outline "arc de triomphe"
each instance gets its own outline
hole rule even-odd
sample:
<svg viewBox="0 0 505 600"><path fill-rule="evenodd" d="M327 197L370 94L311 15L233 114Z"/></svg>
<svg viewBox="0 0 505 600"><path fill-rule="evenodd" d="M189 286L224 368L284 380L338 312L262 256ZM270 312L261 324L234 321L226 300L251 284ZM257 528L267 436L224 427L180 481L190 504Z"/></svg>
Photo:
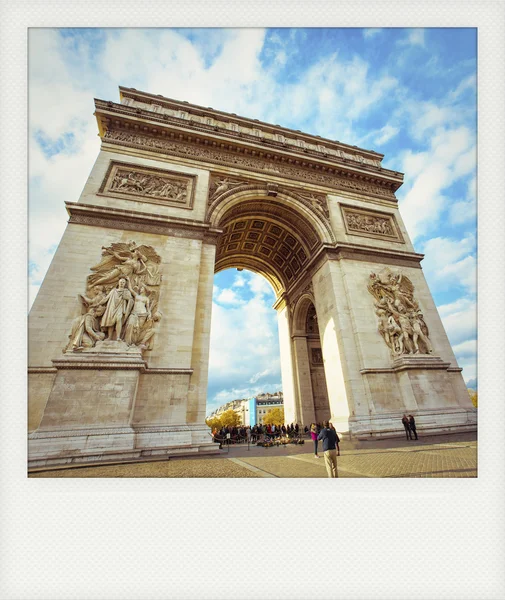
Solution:
<svg viewBox="0 0 505 600"><path fill-rule="evenodd" d="M30 466L124 460L214 451L205 421L213 279L215 272L232 267L248 269L265 276L276 292L286 421L304 423L331 418L338 430L362 438L404 434L400 418L405 411L415 416L419 429L430 433L476 430L476 413L421 269L422 255L415 252L398 210L395 192L402 184L402 174L381 167L382 154L208 108L120 87L120 103L95 100L101 150L78 202L66 202L69 223L29 315L29 462Z"/></svg>

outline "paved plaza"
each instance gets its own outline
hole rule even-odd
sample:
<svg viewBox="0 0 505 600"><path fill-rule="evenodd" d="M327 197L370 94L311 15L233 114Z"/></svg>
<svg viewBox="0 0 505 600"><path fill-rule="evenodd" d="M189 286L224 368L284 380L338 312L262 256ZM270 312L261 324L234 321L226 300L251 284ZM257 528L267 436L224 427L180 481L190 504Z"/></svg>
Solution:
<svg viewBox="0 0 505 600"><path fill-rule="evenodd" d="M327 476L322 451L318 460L314 455L312 442L308 440L302 445L274 446L267 448L244 444L236 445L224 449L218 454L206 457L179 457L168 460L127 464L48 469L30 473L28 477L115 478L221 478L323 478ZM339 478L415 478L420 477L439 478L477 477L477 441L475 433L422 437L417 441L409 441L402 439L359 442L343 439L340 445L341 455L338 459Z"/></svg>

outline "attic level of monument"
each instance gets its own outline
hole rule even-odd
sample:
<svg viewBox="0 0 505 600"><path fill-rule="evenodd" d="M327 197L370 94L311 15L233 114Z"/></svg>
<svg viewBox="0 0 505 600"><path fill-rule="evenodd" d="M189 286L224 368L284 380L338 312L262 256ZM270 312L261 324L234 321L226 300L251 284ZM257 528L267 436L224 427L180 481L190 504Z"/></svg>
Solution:
<svg viewBox="0 0 505 600"><path fill-rule="evenodd" d="M100 134L104 142L137 148L144 147L156 152L168 152L185 158L244 169L357 193L363 192L365 186L369 194L396 203L394 192L403 184L403 174L382 168L380 164L383 155L306 134L288 135L296 132L275 126L242 119L237 123L233 115L165 99L161 102L160 98L128 90L128 94L122 92L122 104L95 99L96 115Z"/></svg>

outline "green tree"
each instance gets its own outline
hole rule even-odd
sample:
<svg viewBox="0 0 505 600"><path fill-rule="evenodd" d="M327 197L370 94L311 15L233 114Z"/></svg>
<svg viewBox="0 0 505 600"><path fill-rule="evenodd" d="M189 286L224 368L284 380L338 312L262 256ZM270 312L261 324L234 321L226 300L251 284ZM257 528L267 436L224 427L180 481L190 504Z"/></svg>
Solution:
<svg viewBox="0 0 505 600"><path fill-rule="evenodd" d="M220 419L222 426L229 427L233 427L237 426L241 424L241 419L239 415L233 409L229 409L220 415Z"/></svg>
<svg viewBox="0 0 505 600"><path fill-rule="evenodd" d="M284 416L284 408L272 408L263 418L263 423L267 425L267 424L283 425L285 417Z"/></svg>

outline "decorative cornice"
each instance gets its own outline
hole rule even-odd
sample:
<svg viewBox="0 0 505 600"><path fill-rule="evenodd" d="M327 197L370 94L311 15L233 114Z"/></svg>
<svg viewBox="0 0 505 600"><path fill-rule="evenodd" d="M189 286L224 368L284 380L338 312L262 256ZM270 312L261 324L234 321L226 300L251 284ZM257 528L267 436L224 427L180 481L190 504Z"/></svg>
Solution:
<svg viewBox="0 0 505 600"><path fill-rule="evenodd" d="M132 89L120 87L121 104L95 99L96 112L110 114L109 121L117 114L129 115L169 125L174 125L195 131L200 131L231 139L236 138L258 145L271 146L297 154L308 156L316 156L325 160L343 165L352 165L394 177L398 180L398 188L402 181L402 174L382 167L383 154L306 133L259 121L188 103L149 94Z"/></svg>
<svg viewBox="0 0 505 600"><path fill-rule="evenodd" d="M69 223L149 233L170 236L204 240L208 243L215 243L215 238L222 231L197 221L173 218L158 214L150 214L108 207L104 207L79 203L66 202L66 208L70 217Z"/></svg>
<svg viewBox="0 0 505 600"><path fill-rule="evenodd" d="M381 179L379 173L365 173L360 170L347 170L335 165L329 165L309 160L306 156L298 158L275 153L269 149L255 149L197 137L182 131L178 133L171 131L167 132L156 130L153 136L151 129L146 126L147 132L140 133L140 128L120 129L115 121L113 127L109 128L103 134L102 141L106 143L167 154L218 165L241 169L298 181L303 181L327 188L368 195L391 201L396 205L397 201L394 192L398 187L397 182L387 179Z"/></svg>
<svg viewBox="0 0 505 600"><path fill-rule="evenodd" d="M367 368L359 370L361 374L374 374L393 373L411 370L442 370L447 371L452 370L450 363L446 362L443 362L441 358L433 355L422 355L405 355L394 360L392 366L387 368Z"/></svg>
<svg viewBox="0 0 505 600"><path fill-rule="evenodd" d="M392 265L421 268L420 262L424 259L424 254L372 247L356 244L337 243L334 248L326 248L327 257L331 260L340 260L344 259L371 262Z"/></svg>
<svg viewBox="0 0 505 600"><path fill-rule="evenodd" d="M113 362L109 361L96 360L90 361L70 361L59 359L53 359L52 362L57 369L61 369L96 370L138 370L144 373L146 366L145 361L128 362L118 361Z"/></svg>
<svg viewBox="0 0 505 600"><path fill-rule="evenodd" d="M56 374L58 370L54 367L34 366L32 366L27 368L28 374Z"/></svg>
<svg viewBox="0 0 505 600"><path fill-rule="evenodd" d="M188 369L180 368L146 368L144 375L168 374L179 374L191 376L195 370L191 368Z"/></svg>

